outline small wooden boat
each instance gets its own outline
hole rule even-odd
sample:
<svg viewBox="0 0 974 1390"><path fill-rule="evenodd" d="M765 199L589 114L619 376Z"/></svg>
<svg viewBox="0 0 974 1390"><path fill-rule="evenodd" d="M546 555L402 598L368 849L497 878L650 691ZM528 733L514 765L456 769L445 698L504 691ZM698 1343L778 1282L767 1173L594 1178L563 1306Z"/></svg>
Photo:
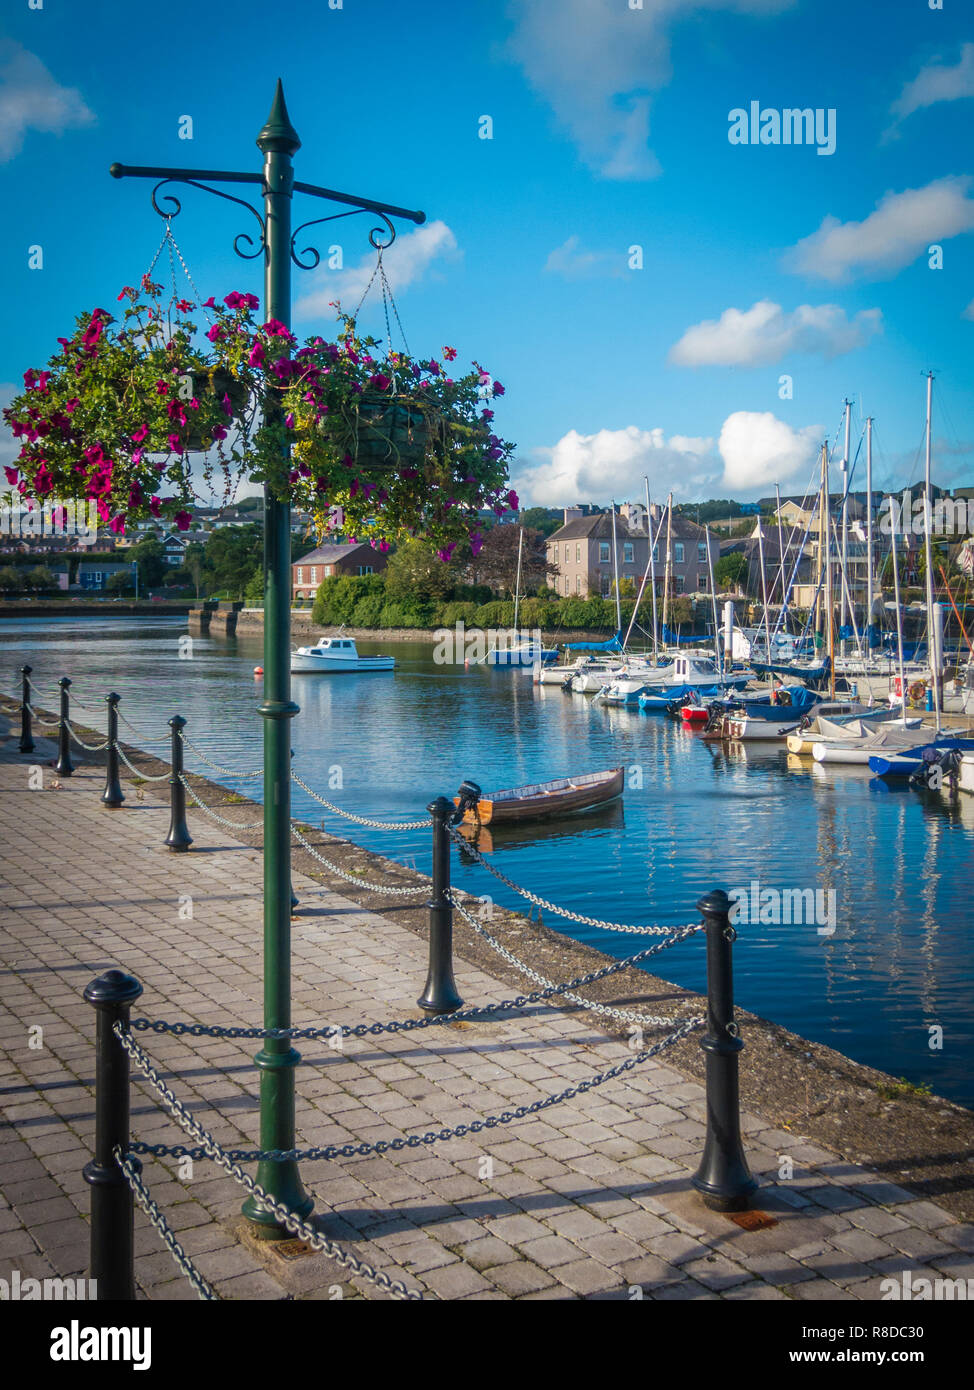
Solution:
<svg viewBox="0 0 974 1390"><path fill-rule="evenodd" d="M568 813L596 806L620 796L623 790L624 767L611 770L529 785L482 795L475 806L468 806L464 813L464 823L485 825L540 818ZM460 805L460 796L454 798L455 805Z"/></svg>

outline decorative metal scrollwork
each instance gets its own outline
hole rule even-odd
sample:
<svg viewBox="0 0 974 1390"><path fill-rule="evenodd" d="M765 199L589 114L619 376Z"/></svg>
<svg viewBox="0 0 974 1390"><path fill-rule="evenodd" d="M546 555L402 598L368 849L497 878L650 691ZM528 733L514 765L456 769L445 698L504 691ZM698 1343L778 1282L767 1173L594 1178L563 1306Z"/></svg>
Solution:
<svg viewBox="0 0 974 1390"><path fill-rule="evenodd" d="M239 243L244 242L251 246L255 245L253 237L245 233L238 234L233 241L233 247L236 254L244 259L254 259L264 252L266 245L266 229L264 220L253 206L244 200L190 178L177 178L167 177L156 184L152 191L151 200L153 208L161 217L170 220L181 212L181 203L174 194L163 194L163 201L174 205L171 211L164 210L157 200L158 191L168 183L182 183L208 192L244 207L256 220L260 229L260 234L254 250L242 250Z"/></svg>
<svg viewBox="0 0 974 1390"><path fill-rule="evenodd" d="M369 242L377 250L384 250L391 246L396 237L396 230L393 223L385 214L376 212L372 209L354 209L350 211L310 220L297 227L292 234L290 246L290 255L294 264L303 269L315 269L321 261L320 252L310 245L299 252L295 249L295 241L299 234L308 227L352 216L360 216L364 213L372 213L381 218L385 225L374 227L369 233ZM305 260L301 257L308 257L312 259ZM388 239L382 239L387 235Z"/></svg>

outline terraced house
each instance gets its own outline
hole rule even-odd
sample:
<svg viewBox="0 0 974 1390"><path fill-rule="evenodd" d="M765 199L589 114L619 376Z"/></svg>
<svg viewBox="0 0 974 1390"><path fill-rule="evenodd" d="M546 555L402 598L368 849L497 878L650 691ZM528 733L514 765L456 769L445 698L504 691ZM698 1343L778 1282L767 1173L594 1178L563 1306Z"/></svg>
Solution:
<svg viewBox="0 0 974 1390"><path fill-rule="evenodd" d="M362 575L377 572L386 567L386 556L366 543L331 543L319 546L292 564L292 599L314 598L319 584L332 575Z"/></svg>
<svg viewBox="0 0 974 1390"><path fill-rule="evenodd" d="M557 571L556 587L562 596L610 596L615 570L612 553L613 526L611 509L588 513L577 507L564 509L564 525L547 539L547 560ZM713 566L720 557L720 540L705 528L674 512L669 530L671 554L670 594L709 593L708 547ZM638 588L649 561L649 540L646 523L646 508L639 504L623 504L616 509L615 526L616 563L620 580L630 580ZM666 560L667 526L665 510L654 504L650 510L658 593L662 590Z"/></svg>

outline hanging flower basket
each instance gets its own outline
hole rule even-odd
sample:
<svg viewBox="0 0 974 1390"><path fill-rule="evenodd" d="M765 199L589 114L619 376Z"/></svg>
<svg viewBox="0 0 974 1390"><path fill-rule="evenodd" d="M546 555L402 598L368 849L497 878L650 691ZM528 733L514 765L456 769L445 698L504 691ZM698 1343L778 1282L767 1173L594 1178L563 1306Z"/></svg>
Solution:
<svg viewBox="0 0 974 1390"><path fill-rule="evenodd" d="M416 407L374 392L364 392L359 400L355 460L363 469L418 466L425 456L429 433L427 415Z"/></svg>
<svg viewBox="0 0 974 1390"><path fill-rule="evenodd" d="M5 475L23 498L96 499L100 520L118 534L136 520L155 516L187 529L194 497L230 499L242 478L265 485L272 497L308 511L322 534L337 507L342 511L344 534L386 550L396 537L423 534L449 559L461 543L477 551L482 540L479 513L490 508L497 516L519 504L506 479L513 446L494 434L492 402L504 388L479 366L453 378L454 348L443 348L443 361L384 351L342 312L336 341L315 335L302 344L278 321L256 322L257 297L236 292L201 305L213 318L202 346L189 316L198 306L173 297L167 306L147 274L138 290L126 286L119 298L129 300L120 323L101 308L83 315L44 370L24 373L24 389L2 413L20 442L20 453ZM188 452L203 452L203 466L190 467Z"/></svg>
<svg viewBox="0 0 974 1390"><path fill-rule="evenodd" d="M222 423L225 427L231 423L241 426L245 419L250 399L247 383L239 379L226 368L218 366L196 374L193 379L193 396L198 399L208 398L222 410L226 418ZM191 424L183 435L183 447L188 453L206 452L214 446L214 436L203 429Z"/></svg>

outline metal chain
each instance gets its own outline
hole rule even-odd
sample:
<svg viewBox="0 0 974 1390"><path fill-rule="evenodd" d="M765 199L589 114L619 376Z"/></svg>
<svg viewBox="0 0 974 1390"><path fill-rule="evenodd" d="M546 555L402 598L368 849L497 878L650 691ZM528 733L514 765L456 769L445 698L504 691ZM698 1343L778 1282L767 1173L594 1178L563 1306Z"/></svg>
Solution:
<svg viewBox="0 0 974 1390"><path fill-rule="evenodd" d="M383 885L348 874L343 869L326 859L304 839L296 825L292 825L292 833L300 845L317 861L334 874L359 888L385 895L406 897L429 893L429 879L424 886L408 888Z"/></svg>
<svg viewBox="0 0 974 1390"><path fill-rule="evenodd" d="M240 772L218 765L210 759L187 738L183 732L179 731L178 736L185 745L200 759L210 767L225 775L237 778L261 778L264 774L263 768L252 772Z"/></svg>
<svg viewBox="0 0 974 1390"><path fill-rule="evenodd" d="M453 890L449 890L450 901L463 918L500 956L526 976L546 988L553 988L551 982L516 957L484 928L464 907ZM680 1020L669 1017L645 1015L589 1000L563 989L563 997L601 1016L614 1018L638 1025L667 1026ZM684 940L703 929L700 925L689 924L686 928L675 929L672 938L644 952L638 953L638 958L644 959Z"/></svg>
<svg viewBox="0 0 974 1390"><path fill-rule="evenodd" d="M431 817L421 821L401 822L393 822L373 820L346 811L322 797L292 771L291 779L318 803L340 816L368 827L384 830L403 831L427 828L433 824Z"/></svg>
<svg viewBox="0 0 974 1390"><path fill-rule="evenodd" d="M194 1266L175 1236L167 1221L134 1167L129 1154L124 1154L119 1146L114 1146L114 1158L127 1179L140 1206L168 1248L177 1266L203 1300L216 1300L217 1296L212 1287Z"/></svg>
<svg viewBox="0 0 974 1390"><path fill-rule="evenodd" d="M263 822L241 823L229 821L211 808L204 804L190 785L184 774L179 774L179 780L197 805L203 812L222 825L233 830L248 830L260 828Z"/></svg>
<svg viewBox="0 0 974 1390"><path fill-rule="evenodd" d="M674 1032L650 1047L578 1083L526 1105L451 1128L369 1143L287 1150L246 1150L220 1151L222 1158L210 1151L205 1141L201 1149L139 1143L130 1144L131 1151L159 1157L216 1157L220 1163L271 1161L309 1161L370 1156L418 1148L504 1126L567 1101L598 1087L649 1060L688 1035L706 1021L702 1015L684 1021ZM184 1129L218 1147L165 1086L134 1039L116 1024L114 1031L141 1071L152 1082L174 1116Z"/></svg>
<svg viewBox="0 0 974 1390"><path fill-rule="evenodd" d="M152 746L161 746L171 743L171 736L160 739L150 739L134 726L120 709L117 712L120 719L142 742Z"/></svg>
<svg viewBox="0 0 974 1390"><path fill-rule="evenodd" d="M84 749L90 752L101 751L109 746L110 740L106 738L103 743L95 745L90 745L83 741L77 733L68 719L65 719L65 725L72 739Z"/></svg>
<svg viewBox="0 0 974 1390"><path fill-rule="evenodd" d="M565 909L519 886L497 869L468 841L453 828L446 826L447 832L461 850L469 854L492 875L522 897L536 905L569 920L610 931L640 935L660 935L670 932L673 928L662 926L636 926L597 919Z"/></svg>
<svg viewBox="0 0 974 1390"><path fill-rule="evenodd" d="M131 1035L117 1022L112 1030L139 1070L154 1088L166 1107L182 1128L202 1144L202 1156L209 1157L219 1164L227 1173L248 1190L262 1208L275 1216L290 1231L305 1241L313 1248L327 1255L345 1268L399 1298L420 1302L423 1295L358 1259L321 1235L284 1204L276 1201L231 1159L218 1143L189 1112L166 1085L143 1050Z"/></svg>
<svg viewBox="0 0 974 1390"><path fill-rule="evenodd" d="M168 770L162 774L151 775L146 772L141 770L133 765L125 753L121 745L116 741L114 744L114 748L124 762L134 775L145 781L152 782L159 782L171 779L171 771Z"/></svg>
<svg viewBox="0 0 974 1390"><path fill-rule="evenodd" d="M29 711L31 715L40 727L52 728L58 728L60 724L60 719L50 722L44 719L34 707L28 703L26 707Z"/></svg>
<svg viewBox="0 0 974 1390"><path fill-rule="evenodd" d="M546 983L544 988L516 998L473 1007L448 1014L381 1023L349 1025L335 1024L323 1027L275 1029L212 1026L159 1020L135 1019L130 1026L135 1030L188 1036L238 1039L285 1038L297 1040L331 1040L338 1036L358 1038L409 1032L519 1009L542 1002L611 976L661 952L691 933L687 928L672 939L642 950L629 957L559 985ZM693 932L702 929L694 925ZM681 1020L664 1020L668 1023Z"/></svg>

